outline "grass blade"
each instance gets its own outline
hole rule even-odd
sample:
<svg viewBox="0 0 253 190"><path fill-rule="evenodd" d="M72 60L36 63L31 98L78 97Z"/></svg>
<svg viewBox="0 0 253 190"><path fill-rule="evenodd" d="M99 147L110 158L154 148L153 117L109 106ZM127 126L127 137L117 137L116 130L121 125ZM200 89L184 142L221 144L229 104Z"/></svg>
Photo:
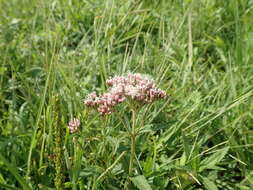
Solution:
<svg viewBox="0 0 253 190"><path fill-rule="evenodd" d="M18 171L12 164L7 161L7 159L5 159L5 158L0 152L0 158L6 166L8 169L17 180L23 188L25 190L33 190L30 187L23 178L19 175Z"/></svg>

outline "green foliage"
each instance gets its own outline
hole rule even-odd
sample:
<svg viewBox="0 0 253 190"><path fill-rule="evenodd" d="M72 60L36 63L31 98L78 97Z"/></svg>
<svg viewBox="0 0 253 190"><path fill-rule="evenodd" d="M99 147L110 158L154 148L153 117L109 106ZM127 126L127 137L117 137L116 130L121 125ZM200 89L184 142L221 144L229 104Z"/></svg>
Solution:
<svg viewBox="0 0 253 190"><path fill-rule="evenodd" d="M110 189L146 189L163 190L167 189L208 190L222 189L227 190L253 190L253 156L252 143L253 103L252 99L253 91L253 19L253 0L232 0L228 1L212 0L142 0L93 0L45 1L31 0L0 0L0 164L0 189L54 189L55 168L54 95L59 94L61 109L59 117L62 129L61 158L66 169L63 183L65 189L95 190ZM137 116L138 124L143 126L136 140L135 175L130 177L128 173L130 154L130 140L125 132L130 125L129 112L123 104L112 116L102 117L83 106L83 100L88 92L95 90L100 93L106 89L105 80L111 76L127 73L129 71L151 75L157 82L159 87L169 94L169 100L145 107ZM76 134L70 134L67 129L68 120L74 117L81 118L81 130Z"/></svg>
<svg viewBox="0 0 253 190"><path fill-rule="evenodd" d="M140 176L138 176L131 178L131 180L134 184L135 185L139 188L137 189L143 190L141 189L151 190L152 190L152 189L149 184L146 178L142 175Z"/></svg>

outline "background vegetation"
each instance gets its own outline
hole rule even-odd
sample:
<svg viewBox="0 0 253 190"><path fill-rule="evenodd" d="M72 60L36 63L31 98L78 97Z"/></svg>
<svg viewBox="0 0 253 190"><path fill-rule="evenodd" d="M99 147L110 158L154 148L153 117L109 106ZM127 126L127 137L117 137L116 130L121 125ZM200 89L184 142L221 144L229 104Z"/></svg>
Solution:
<svg viewBox="0 0 253 190"><path fill-rule="evenodd" d="M107 117L101 117L87 110L83 105L83 100L88 93L94 90L101 92L106 89L105 80L110 76L132 72L144 73L152 76L169 95L168 101L159 102L151 107L142 134L137 141L137 151L139 174L131 178L133 189L147 189L161 190L165 189L210 190L253 190L253 99L253 0L95 0L42 1L32 0L0 0L0 189L54 189L55 168L54 163L55 151L54 125L60 125L64 128L62 136L63 142L62 146L65 183L65 189L122 189L126 180L129 155L129 138L125 135L121 120L114 115ZM77 134L68 134L67 123L73 117L79 117L81 121L81 131ZM58 106L61 111L56 116L55 99L56 94L59 98ZM123 105L120 112L124 121L128 114Z"/></svg>

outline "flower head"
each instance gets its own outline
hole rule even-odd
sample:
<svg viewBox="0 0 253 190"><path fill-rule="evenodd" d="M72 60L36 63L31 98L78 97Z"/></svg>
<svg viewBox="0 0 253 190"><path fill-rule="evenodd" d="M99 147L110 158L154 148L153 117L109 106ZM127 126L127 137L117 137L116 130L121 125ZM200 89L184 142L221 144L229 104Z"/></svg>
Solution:
<svg viewBox="0 0 253 190"><path fill-rule="evenodd" d="M87 97L84 102L85 105L90 106L95 106L97 104L97 100L98 98L96 92L91 92L93 93L90 93Z"/></svg>
<svg viewBox="0 0 253 190"><path fill-rule="evenodd" d="M80 126L80 120L76 118L73 118L73 119L69 121L68 126L68 127L70 131L70 133L74 133L77 132Z"/></svg>
<svg viewBox="0 0 253 190"><path fill-rule="evenodd" d="M97 107L97 109L102 115L111 114L113 110L113 107L120 103L124 102L125 100L130 99L146 104L147 103L151 103L156 100L166 98L166 92L156 87L155 82L147 77L138 73L134 74L131 73L126 76L116 76L106 81L106 84L111 87L108 92L98 96L94 92L88 95L84 103L86 106L93 107Z"/></svg>

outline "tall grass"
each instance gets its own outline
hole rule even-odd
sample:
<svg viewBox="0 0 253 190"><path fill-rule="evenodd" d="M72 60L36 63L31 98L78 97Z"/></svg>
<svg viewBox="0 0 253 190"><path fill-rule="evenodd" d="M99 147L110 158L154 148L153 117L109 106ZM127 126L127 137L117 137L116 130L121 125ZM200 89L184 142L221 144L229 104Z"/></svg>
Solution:
<svg viewBox="0 0 253 190"><path fill-rule="evenodd" d="M64 185L65 189L196 189L205 189L209 190L224 189L253 190L253 140L252 136L253 110L252 96L253 92L253 0L232 0L228 1L212 0L157 0L129 1L117 0L76 1L0 0L0 141L0 189L54 189L55 169L54 160L55 156L54 147L54 96L59 94L61 113L58 118L66 131L62 137L66 171ZM137 138L135 150L138 173L133 176L128 176L129 159L130 153L128 136L124 132L124 125L129 125L127 108L121 105L119 112L106 117L101 117L83 107L83 100L90 91L102 92L106 89L105 80L111 76L128 73L135 72L149 74L156 80L160 88L164 89L169 95L168 101L157 103L150 107L141 135ZM67 129L67 122L74 117L81 118L81 131L77 134L70 134ZM130 186L125 185L125 180L130 180Z"/></svg>

